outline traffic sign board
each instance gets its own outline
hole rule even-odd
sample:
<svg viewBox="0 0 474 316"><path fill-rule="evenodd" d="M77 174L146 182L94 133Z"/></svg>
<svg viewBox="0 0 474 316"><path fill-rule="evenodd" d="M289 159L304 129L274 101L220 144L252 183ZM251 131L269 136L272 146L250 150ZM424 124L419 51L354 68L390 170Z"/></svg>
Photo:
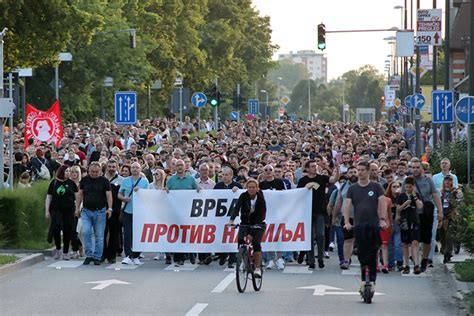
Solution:
<svg viewBox="0 0 474 316"><path fill-rule="evenodd" d="M446 91L438 90L436 91L432 91L432 122L438 124L448 123L452 123L454 120L453 104L454 94L452 91Z"/></svg>
<svg viewBox="0 0 474 316"><path fill-rule="evenodd" d="M405 104L404 106L402 106L399 108L400 114L405 115L408 113L408 108Z"/></svg>
<svg viewBox="0 0 474 316"><path fill-rule="evenodd" d="M249 99L248 102L248 113L250 114L257 115L259 112L259 100L257 99Z"/></svg>
<svg viewBox="0 0 474 316"><path fill-rule="evenodd" d="M288 96L285 96L281 98L280 102L284 105L286 106L291 100L290 99Z"/></svg>
<svg viewBox="0 0 474 316"><path fill-rule="evenodd" d="M417 94L412 95L411 100L411 102L410 102L413 108L414 107L416 109L420 109L424 106L425 102L425 100L424 96L420 93L415 93Z"/></svg>
<svg viewBox="0 0 474 316"><path fill-rule="evenodd" d="M136 122L136 92L128 91L117 91L115 94L115 123L124 125L135 124Z"/></svg>
<svg viewBox="0 0 474 316"><path fill-rule="evenodd" d="M411 99L412 95L407 95L404 100L404 105L409 108L411 107Z"/></svg>
<svg viewBox="0 0 474 316"><path fill-rule="evenodd" d="M470 96L460 99L456 104L455 109L456 115L459 121L466 124L474 124L474 97Z"/></svg>
<svg viewBox="0 0 474 316"><path fill-rule="evenodd" d="M428 71L428 69L423 67L420 65L419 69L420 77L421 79ZM412 77L416 77L416 66L412 66L410 69L410 73L414 76Z"/></svg>
<svg viewBox="0 0 474 316"><path fill-rule="evenodd" d="M207 103L207 98L205 94L201 92L195 92L192 96L191 100L194 107L199 108L204 107Z"/></svg>
<svg viewBox="0 0 474 316"><path fill-rule="evenodd" d="M419 9L417 12L417 26L416 41L417 45L434 45L438 46L442 44L441 34L442 28L442 9Z"/></svg>
<svg viewBox="0 0 474 316"><path fill-rule="evenodd" d="M396 108L399 108L401 105L401 101L398 97L396 100L395 98L394 104Z"/></svg>
<svg viewBox="0 0 474 316"><path fill-rule="evenodd" d="M235 121L239 120L239 112L233 111L231 112L230 112L229 116L230 120Z"/></svg>

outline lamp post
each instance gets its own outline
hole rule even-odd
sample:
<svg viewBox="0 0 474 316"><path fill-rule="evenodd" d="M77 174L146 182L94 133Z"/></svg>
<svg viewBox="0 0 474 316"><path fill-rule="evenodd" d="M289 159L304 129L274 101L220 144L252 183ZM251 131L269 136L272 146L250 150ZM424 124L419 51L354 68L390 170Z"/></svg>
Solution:
<svg viewBox="0 0 474 316"><path fill-rule="evenodd" d="M59 54L59 59L60 63L55 66L55 99L59 101L59 88L60 90L59 83L59 66L61 62L66 61L72 61L72 54L68 52L64 52Z"/></svg>
<svg viewBox="0 0 474 316"><path fill-rule="evenodd" d="M113 87L113 78L111 77L107 77L103 80L103 84L101 86L101 116L102 120L105 120L105 115L104 98L104 87Z"/></svg>
<svg viewBox="0 0 474 316"><path fill-rule="evenodd" d="M268 109L268 105L269 99L268 92L265 90L260 90L261 93L265 93L266 95L265 111L264 112L265 118L266 120Z"/></svg>

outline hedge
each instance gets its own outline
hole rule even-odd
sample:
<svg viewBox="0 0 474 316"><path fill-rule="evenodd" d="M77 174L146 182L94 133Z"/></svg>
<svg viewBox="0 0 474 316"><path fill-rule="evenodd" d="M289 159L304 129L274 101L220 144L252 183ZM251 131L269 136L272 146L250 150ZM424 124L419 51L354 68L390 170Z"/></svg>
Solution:
<svg viewBox="0 0 474 316"><path fill-rule="evenodd" d="M8 248L23 248L21 249L42 248L49 246L46 241L49 224L49 220L44 217L44 203L49 182L45 181L36 184L30 188L26 189L4 190L0 191L0 246Z"/></svg>

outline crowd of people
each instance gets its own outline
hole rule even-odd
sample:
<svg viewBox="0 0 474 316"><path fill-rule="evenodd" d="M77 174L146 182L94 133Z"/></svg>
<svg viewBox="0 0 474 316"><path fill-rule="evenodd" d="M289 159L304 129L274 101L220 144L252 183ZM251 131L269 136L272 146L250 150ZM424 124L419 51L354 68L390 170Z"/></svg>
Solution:
<svg viewBox="0 0 474 316"><path fill-rule="evenodd" d="M131 244L133 221L133 192L140 189L163 190L187 190L240 189L251 183L261 192L267 190L290 190L303 187L313 190L312 213L312 244L311 251L274 253L263 253L262 259L267 269L283 269L287 262L306 263L310 269L325 267L324 261L332 251L337 251L340 269L350 269L355 248L367 258L372 279L375 283L375 270L387 273L394 271L421 273L432 265L438 239L441 243L440 251L444 256L444 262L449 262L457 246L453 241L452 229L462 197L456 175L452 173L449 159L441 160L441 173L433 174L430 167L432 151L428 141L422 159L414 158L411 126L403 127L389 123L328 123L321 121L258 120L243 122L224 121L215 132L212 121L198 122L187 117L181 124L173 118L144 120L133 126L123 127L99 120L92 124L71 123L63 126L64 137L57 147L51 144L36 144L31 139L25 147L20 132L14 143L14 177L17 188L29 187L31 182L50 181L45 204L45 216L52 219L48 239L55 242L54 258L67 260L85 256L84 264L107 262L115 263L119 255L123 264L141 264L140 253L134 252ZM235 266L235 254L187 254L157 254L155 259L182 265L186 259L193 263L210 264L215 260L221 265ZM375 247L365 254L364 238L357 227L371 222L377 227L372 237ZM368 191L368 199L362 198Z"/></svg>

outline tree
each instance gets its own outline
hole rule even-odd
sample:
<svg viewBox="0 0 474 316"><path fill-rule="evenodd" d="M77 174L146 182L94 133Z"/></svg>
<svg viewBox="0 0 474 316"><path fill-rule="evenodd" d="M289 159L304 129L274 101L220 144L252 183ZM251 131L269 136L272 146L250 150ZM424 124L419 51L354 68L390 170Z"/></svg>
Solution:
<svg viewBox="0 0 474 316"><path fill-rule="evenodd" d="M86 12L80 9L74 2L63 0L40 0L30 1L6 0L0 2L0 25L9 29L5 39L4 53L5 57L5 67L7 71L20 67L37 67L58 62L58 54L66 49L69 43L89 43L95 31L103 25L103 17L97 14Z"/></svg>
<svg viewBox="0 0 474 316"><path fill-rule="evenodd" d="M280 84L284 86L291 91L300 81L308 78L309 77L307 69L303 64L299 63L294 63L288 59L283 59L278 62L274 69L271 70L268 76L268 79L276 84ZM278 79L281 78L281 80Z"/></svg>

